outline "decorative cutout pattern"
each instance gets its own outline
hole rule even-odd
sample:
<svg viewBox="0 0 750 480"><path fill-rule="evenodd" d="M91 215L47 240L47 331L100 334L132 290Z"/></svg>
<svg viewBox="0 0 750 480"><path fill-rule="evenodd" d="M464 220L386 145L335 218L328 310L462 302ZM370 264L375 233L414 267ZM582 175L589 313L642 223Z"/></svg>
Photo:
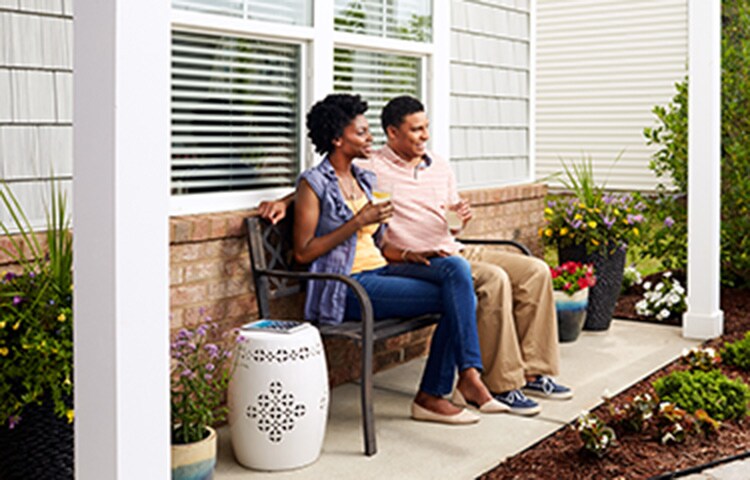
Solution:
<svg viewBox="0 0 750 480"><path fill-rule="evenodd" d="M294 428L296 420L306 414L306 406L301 403L296 403L292 393L283 391L283 387L281 381L272 381L269 386L269 391L260 393L256 404L248 406L246 413L247 417L257 421L257 427L260 432L267 433L268 439L271 443L280 443L283 439L283 435Z"/></svg>
<svg viewBox="0 0 750 480"><path fill-rule="evenodd" d="M321 355L323 351L321 343L317 342L313 347L305 346L291 349L281 348L273 350L268 350L260 348L249 350L240 347L240 359L244 361L251 360L257 363L262 363L266 362L271 363L282 363L298 361L303 361Z"/></svg>

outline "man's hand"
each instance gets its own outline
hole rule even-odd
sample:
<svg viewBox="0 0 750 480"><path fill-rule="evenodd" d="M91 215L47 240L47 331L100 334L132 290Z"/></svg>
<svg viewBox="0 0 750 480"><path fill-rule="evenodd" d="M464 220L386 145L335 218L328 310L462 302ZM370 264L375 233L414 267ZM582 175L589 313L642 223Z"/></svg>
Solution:
<svg viewBox="0 0 750 480"><path fill-rule="evenodd" d="M445 257L450 256L450 252L440 249L438 250L433 250L414 252L416 251L405 250L402 254L402 259L404 262L417 263L423 264L429 266L430 264L429 259L435 257Z"/></svg>
<svg viewBox="0 0 750 480"><path fill-rule="evenodd" d="M259 216L269 221L273 224L276 224L283 219L286 215L287 204L282 200L277 200L273 201L265 201L261 202L258 208Z"/></svg>

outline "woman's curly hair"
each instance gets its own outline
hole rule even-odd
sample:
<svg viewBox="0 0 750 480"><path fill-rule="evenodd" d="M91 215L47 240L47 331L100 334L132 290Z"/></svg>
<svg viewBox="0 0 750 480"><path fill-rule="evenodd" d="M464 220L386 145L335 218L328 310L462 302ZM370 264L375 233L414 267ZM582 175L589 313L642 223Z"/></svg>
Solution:
<svg viewBox="0 0 750 480"><path fill-rule="evenodd" d="M306 116L308 131L308 136L314 145L316 151L320 154L329 154L333 149L332 141L342 136L344 128L351 123L356 116L365 113L368 107L366 102L359 95L341 94L331 94L314 104Z"/></svg>

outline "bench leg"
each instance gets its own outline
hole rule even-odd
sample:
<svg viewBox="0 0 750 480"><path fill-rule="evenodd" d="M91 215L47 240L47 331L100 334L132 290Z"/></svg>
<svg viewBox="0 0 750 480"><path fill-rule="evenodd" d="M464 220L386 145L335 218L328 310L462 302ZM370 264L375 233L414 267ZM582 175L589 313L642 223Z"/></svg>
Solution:
<svg viewBox="0 0 750 480"><path fill-rule="evenodd" d="M363 341L362 348L362 365L361 398L361 403L363 426L365 445L365 455L371 456L377 453L376 439L374 423L373 398L373 346L372 339L369 341Z"/></svg>

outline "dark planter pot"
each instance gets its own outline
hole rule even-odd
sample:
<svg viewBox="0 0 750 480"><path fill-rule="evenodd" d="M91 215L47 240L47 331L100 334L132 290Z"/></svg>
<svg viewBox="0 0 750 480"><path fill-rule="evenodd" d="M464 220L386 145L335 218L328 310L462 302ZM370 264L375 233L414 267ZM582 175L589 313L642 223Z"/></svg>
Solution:
<svg viewBox="0 0 750 480"><path fill-rule="evenodd" d="M558 248L559 264L569 261L593 264L597 281L596 285L590 288L589 301L584 330L600 331L609 329L616 302L620 293L627 252L623 249L617 248L609 249L605 254L598 253L587 254L585 245L580 244L564 248Z"/></svg>
<svg viewBox="0 0 750 480"><path fill-rule="evenodd" d="M66 418L57 417L54 413L51 402L44 402L40 405L30 405L24 408L21 420L14 429L7 428L7 424L0 427L0 477L4 480L74 480L74 431L73 424L68 422Z"/></svg>
<svg viewBox="0 0 750 480"><path fill-rule="evenodd" d="M558 339L562 343L575 341L579 336L585 323L588 304L588 300L589 288L578 291L574 295L569 295L562 291L555 291L554 294L558 327Z"/></svg>

